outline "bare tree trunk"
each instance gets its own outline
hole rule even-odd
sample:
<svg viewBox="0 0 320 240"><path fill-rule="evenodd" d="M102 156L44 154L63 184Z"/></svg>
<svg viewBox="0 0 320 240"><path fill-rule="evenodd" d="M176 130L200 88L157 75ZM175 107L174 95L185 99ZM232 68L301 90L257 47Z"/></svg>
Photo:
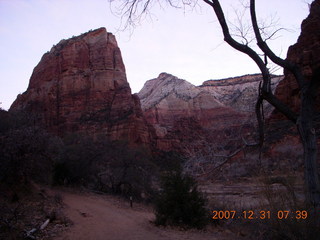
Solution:
<svg viewBox="0 0 320 240"><path fill-rule="evenodd" d="M312 128L312 124L309 123L312 122L308 119L302 120L303 117L301 117L301 121L298 123L298 127L303 146L304 152L304 167L305 183L307 190L307 203L316 208L316 209L320 207L320 193L318 172L317 163L317 144L315 132L314 128Z"/></svg>
<svg viewBox="0 0 320 240"><path fill-rule="evenodd" d="M307 86L303 87L301 93L301 113L297 123L298 128L303 146L304 152L304 163L305 183L307 191L306 196L307 203L317 211L320 207L320 184L318 172L317 153L317 140L316 131L314 127L314 112L315 114L314 105L318 87L317 81L320 70L319 69L314 72L313 77L310 83L306 84Z"/></svg>

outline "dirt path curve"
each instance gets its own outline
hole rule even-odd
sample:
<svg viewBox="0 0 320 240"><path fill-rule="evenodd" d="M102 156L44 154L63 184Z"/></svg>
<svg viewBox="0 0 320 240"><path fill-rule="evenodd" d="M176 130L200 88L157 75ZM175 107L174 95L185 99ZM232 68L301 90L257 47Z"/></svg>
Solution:
<svg viewBox="0 0 320 240"><path fill-rule="evenodd" d="M131 210L128 203L109 196L103 196L86 193L73 193L66 191L58 191L66 205L64 211L67 216L73 223L69 230L62 233L62 235L54 240L143 240L178 240L182 239L213 240L218 239L220 240L235 239L233 234L229 233L228 236L224 233L216 231L199 231L195 230L185 231L179 231L175 229L161 228L155 227L150 221L154 219L154 215L151 210L143 205L135 204Z"/></svg>

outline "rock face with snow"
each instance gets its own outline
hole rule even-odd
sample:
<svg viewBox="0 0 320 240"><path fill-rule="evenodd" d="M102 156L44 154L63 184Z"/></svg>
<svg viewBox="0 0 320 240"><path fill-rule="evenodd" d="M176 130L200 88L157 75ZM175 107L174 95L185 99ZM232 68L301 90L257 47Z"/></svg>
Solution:
<svg viewBox="0 0 320 240"><path fill-rule="evenodd" d="M67 40L62 40L43 56L41 60L32 73L27 91L17 97L10 110L24 110L36 114L44 126L52 132L61 135L72 132L84 133L94 136L98 134L104 134L114 139L120 139L127 140L132 143L150 143L149 130L142 113L138 97L131 94L131 90L126 78L126 74L119 47L113 34L107 32L104 27Z"/></svg>

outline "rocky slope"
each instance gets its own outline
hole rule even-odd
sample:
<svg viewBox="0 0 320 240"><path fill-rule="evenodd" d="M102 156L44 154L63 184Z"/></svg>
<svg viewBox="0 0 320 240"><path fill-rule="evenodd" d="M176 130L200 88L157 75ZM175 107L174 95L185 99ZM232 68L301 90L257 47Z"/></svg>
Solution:
<svg viewBox="0 0 320 240"><path fill-rule="evenodd" d="M44 126L52 132L61 135L72 132L85 133L94 136L98 134L104 134L114 139L123 139L133 143L149 143L150 139L148 126L144 120L138 97L132 94L126 78L125 67L123 63L120 50L113 34L107 32L104 27L67 40L62 40L43 56L41 60L32 73L27 91L17 97L16 101L11 106L10 111L23 110L37 115Z"/></svg>

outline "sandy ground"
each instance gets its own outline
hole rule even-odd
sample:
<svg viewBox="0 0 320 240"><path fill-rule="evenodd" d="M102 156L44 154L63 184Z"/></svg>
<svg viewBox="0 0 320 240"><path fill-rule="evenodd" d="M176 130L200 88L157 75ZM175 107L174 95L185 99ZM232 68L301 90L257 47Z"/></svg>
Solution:
<svg viewBox="0 0 320 240"><path fill-rule="evenodd" d="M193 230L183 231L171 228L156 227L150 222L155 218L152 209L141 204L134 204L133 208L130 207L128 202L109 196L105 196L88 193L78 193L60 190L54 192L61 195L66 206L63 211L74 224L66 231L60 234L55 240L134 240L178 240L183 239L196 240L213 240L217 239L222 240L233 239L237 239L237 236L231 232L227 232L211 227L204 231Z"/></svg>

